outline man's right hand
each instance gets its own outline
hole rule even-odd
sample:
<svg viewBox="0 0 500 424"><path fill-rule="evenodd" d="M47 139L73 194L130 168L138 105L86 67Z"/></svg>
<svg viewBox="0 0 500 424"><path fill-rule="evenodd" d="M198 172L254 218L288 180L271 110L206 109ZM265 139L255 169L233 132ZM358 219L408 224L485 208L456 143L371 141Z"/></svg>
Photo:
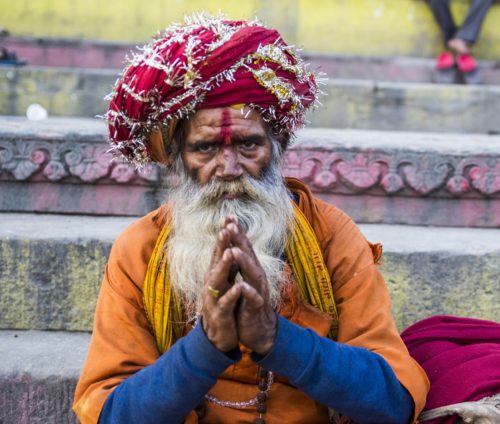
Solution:
<svg viewBox="0 0 500 424"><path fill-rule="evenodd" d="M237 286L231 286L229 281L234 260L230 247L230 235L227 229L222 228L219 234L208 271L205 275L203 294L202 318L203 324L203 328L209 340L214 344L216 348L223 352L227 352L237 347L238 341L237 325L235 315L235 308L241 295L241 289ZM218 291L219 296L215 296Z"/></svg>

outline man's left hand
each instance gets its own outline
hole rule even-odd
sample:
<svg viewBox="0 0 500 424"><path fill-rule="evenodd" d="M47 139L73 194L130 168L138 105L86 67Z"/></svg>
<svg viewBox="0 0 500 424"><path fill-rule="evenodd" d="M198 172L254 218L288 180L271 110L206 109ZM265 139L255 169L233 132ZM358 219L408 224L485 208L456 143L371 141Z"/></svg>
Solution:
<svg viewBox="0 0 500 424"><path fill-rule="evenodd" d="M252 245L236 219L232 217L227 224L226 228L230 234L232 246L231 250L234 260L237 264L244 281L236 284L241 292L241 303L238 310L237 317L238 334L241 343L258 354L265 355L271 350L276 336L277 316L270 302L268 284L266 275L255 254Z"/></svg>

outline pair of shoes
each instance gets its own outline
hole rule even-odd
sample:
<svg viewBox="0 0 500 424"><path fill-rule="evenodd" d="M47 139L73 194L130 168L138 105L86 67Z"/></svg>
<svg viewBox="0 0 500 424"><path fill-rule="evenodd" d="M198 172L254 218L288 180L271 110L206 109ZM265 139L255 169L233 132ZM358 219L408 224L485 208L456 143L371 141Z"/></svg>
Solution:
<svg viewBox="0 0 500 424"><path fill-rule="evenodd" d="M466 73L471 72L477 69L477 62L475 58L470 54L460 54L457 58L456 63L458 68L461 72ZM436 68L440 70L450 69L455 66L455 59L451 52L442 52L437 56L436 61Z"/></svg>
<svg viewBox="0 0 500 424"><path fill-rule="evenodd" d="M461 54L457 56L456 60L452 53L448 52L441 52L436 59L436 71L434 79L436 83L445 84L461 83L470 84L481 84L481 77L478 68L478 64L475 58L470 53L466 54Z"/></svg>

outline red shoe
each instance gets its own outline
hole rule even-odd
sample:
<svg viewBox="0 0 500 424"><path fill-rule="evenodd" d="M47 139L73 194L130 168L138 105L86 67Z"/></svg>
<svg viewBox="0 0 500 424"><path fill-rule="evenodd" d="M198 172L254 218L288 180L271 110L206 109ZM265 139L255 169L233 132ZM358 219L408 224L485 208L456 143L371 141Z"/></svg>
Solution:
<svg viewBox="0 0 500 424"><path fill-rule="evenodd" d="M459 54L457 61L459 70L465 74L467 74L475 71L478 67L476 59L470 54L461 54L460 56Z"/></svg>
<svg viewBox="0 0 500 424"><path fill-rule="evenodd" d="M445 70L453 68L455 64L455 61L453 55L449 52L442 52L437 56L436 61L436 68L439 70Z"/></svg>

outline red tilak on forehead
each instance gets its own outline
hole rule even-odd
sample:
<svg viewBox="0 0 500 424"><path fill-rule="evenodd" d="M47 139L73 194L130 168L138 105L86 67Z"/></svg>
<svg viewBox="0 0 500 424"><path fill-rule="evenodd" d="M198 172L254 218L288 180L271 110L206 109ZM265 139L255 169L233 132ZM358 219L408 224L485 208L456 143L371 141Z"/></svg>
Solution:
<svg viewBox="0 0 500 424"><path fill-rule="evenodd" d="M220 136L224 146L230 146L231 144L231 125L232 123L230 111L227 109L223 109L222 113L221 122Z"/></svg>

